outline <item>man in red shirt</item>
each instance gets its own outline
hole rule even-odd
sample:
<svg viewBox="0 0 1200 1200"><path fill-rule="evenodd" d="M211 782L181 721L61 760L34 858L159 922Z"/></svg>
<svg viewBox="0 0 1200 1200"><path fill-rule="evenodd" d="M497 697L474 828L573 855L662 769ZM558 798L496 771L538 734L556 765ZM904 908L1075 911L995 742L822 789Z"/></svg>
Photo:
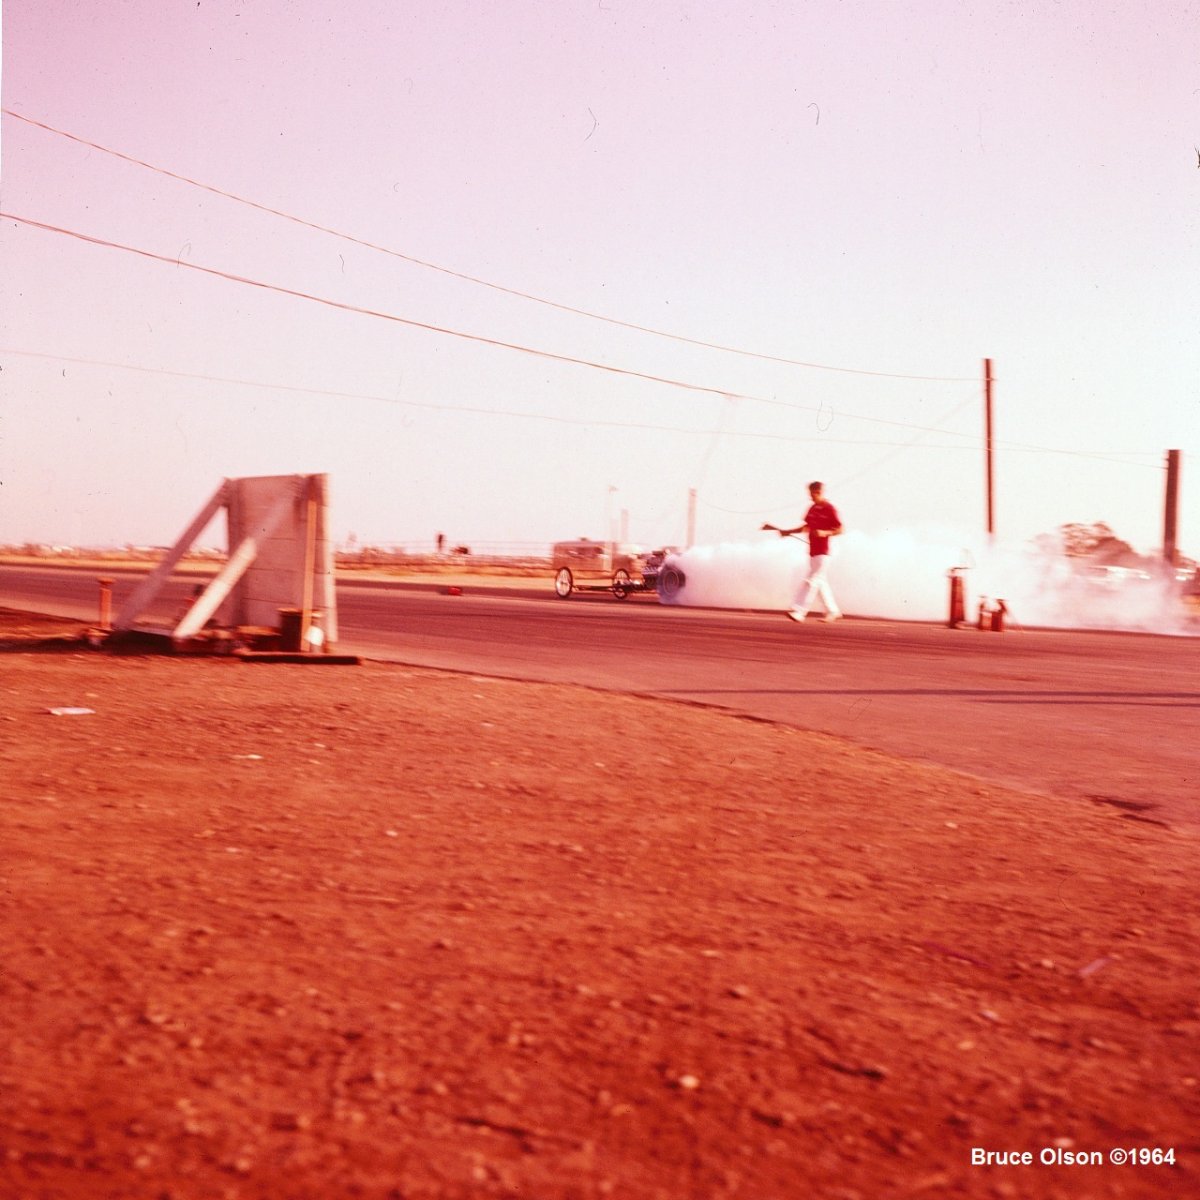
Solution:
<svg viewBox="0 0 1200 1200"><path fill-rule="evenodd" d="M781 536L807 532L810 548L810 568L803 587L802 597L787 614L790 619L800 622L804 621L815 597L819 597L824 605L826 622L836 621L842 616L826 577L829 557L829 538L842 533L842 526L836 508L823 497L823 483L814 481L808 486L812 503L806 514L802 525L792 529L778 529Z"/></svg>

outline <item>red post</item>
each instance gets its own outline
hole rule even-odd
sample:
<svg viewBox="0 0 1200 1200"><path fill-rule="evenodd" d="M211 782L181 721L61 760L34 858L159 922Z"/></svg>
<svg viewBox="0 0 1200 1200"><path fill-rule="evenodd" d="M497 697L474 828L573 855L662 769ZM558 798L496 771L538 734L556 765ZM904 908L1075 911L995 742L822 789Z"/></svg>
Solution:
<svg viewBox="0 0 1200 1200"><path fill-rule="evenodd" d="M993 390L992 359L984 359L985 414L987 532L990 540L994 535L995 530L994 509L993 403Z"/></svg>
<svg viewBox="0 0 1200 1200"><path fill-rule="evenodd" d="M102 630L111 630L111 603L113 578L98 578L100 590L99 595L99 625Z"/></svg>
<svg viewBox="0 0 1200 1200"><path fill-rule="evenodd" d="M965 620L965 608L964 585L961 568L952 568L948 573L950 581L950 605L948 626L953 629L961 627Z"/></svg>

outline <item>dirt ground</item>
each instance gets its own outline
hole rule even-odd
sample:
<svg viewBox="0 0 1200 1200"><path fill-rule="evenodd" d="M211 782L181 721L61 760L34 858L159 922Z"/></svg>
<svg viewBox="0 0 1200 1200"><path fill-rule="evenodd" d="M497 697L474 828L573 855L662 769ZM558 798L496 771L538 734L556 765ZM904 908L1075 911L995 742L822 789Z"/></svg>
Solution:
<svg viewBox="0 0 1200 1200"><path fill-rule="evenodd" d="M0 948L0 1195L6 1200L422 1200L465 1197L648 1200L941 1197L1179 1197L1200 1195L1200 1002L1196 990L1195 839L1107 806L1056 802L855 749L830 738L679 704L373 663L288 665L87 651L74 640L79 624L0 612ZM1112 1150L1174 1151L1175 1165L1107 1162ZM1030 1165L972 1165L972 1150L1032 1152ZM1043 1165L1050 1159L1101 1152L1105 1163Z"/></svg>

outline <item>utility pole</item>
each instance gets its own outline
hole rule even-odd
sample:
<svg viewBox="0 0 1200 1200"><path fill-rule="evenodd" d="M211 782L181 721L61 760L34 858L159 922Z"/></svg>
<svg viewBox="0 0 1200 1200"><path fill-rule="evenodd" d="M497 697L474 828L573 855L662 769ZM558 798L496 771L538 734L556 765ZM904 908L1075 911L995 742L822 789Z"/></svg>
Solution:
<svg viewBox="0 0 1200 1200"><path fill-rule="evenodd" d="M686 548L690 548L694 544L695 536L696 501L696 488L690 488L688 494L687 525Z"/></svg>
<svg viewBox="0 0 1200 1200"><path fill-rule="evenodd" d="M994 538L995 528L994 503L994 465L993 442L993 388L992 359L984 358L985 429L986 463L986 500L987 530L989 541Z"/></svg>
<svg viewBox="0 0 1200 1200"><path fill-rule="evenodd" d="M1177 562L1177 529L1179 482L1181 452L1176 449L1167 451L1163 549L1163 557L1168 568L1174 570Z"/></svg>

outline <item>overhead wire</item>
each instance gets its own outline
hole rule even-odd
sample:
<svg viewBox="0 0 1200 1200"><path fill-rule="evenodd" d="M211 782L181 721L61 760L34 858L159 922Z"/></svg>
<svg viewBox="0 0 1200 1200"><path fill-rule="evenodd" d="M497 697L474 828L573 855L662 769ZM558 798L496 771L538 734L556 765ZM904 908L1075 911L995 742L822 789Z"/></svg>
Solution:
<svg viewBox="0 0 1200 1200"><path fill-rule="evenodd" d="M800 368L873 377L932 382L972 382L974 378L908 374L847 367L795 359L713 342L647 326L556 301L443 266L287 212L154 164L30 117L6 107L0 110L12 118L163 176L293 223L439 273L525 300L589 319L685 344Z"/></svg>
<svg viewBox="0 0 1200 1200"><path fill-rule="evenodd" d="M796 506L802 502L794 497L784 502L751 509L735 509L716 504L706 499L700 501L707 508L730 515L755 516L778 511L784 508ZM833 482L830 486L835 489L857 478L898 454L919 444L925 433L920 433L916 438L897 444L884 455L859 471ZM974 398L969 398L959 402L937 421L941 424L957 415Z"/></svg>
<svg viewBox="0 0 1200 1200"><path fill-rule="evenodd" d="M823 416L829 407L795 403L653 374L437 325L341 301L171 257L14 214L0 212L0 217L29 226L234 282L360 315L369 316L431 332L653 383L723 398L723 404L715 430L656 423L568 417L552 414L425 401L213 376L29 351L0 348L3 353L297 393L398 404L414 408L552 422L558 424L666 432L711 437L703 456L702 476L706 471L722 436L786 442L889 447L888 452L833 484L841 487L913 448L978 450L979 435L941 428L972 402L972 397L957 403L931 426L835 410L843 418L918 431L916 437L902 443L824 437L827 424L813 437L724 428L732 406L740 399ZM684 344L798 368L880 378L927 382L978 383L978 378L907 374L846 367L788 358L686 336L572 306L434 263L329 227L202 182L4 108L6 116L187 185L306 228L481 287L587 319ZM1161 463L1136 463L1105 453L1028 444L995 439L994 446L1008 450L1049 453L1163 470ZM925 434L935 434L971 439L966 443L939 445L924 443ZM745 510L727 509L702 499L706 507L730 514L757 515L779 507ZM1161 452L1120 452L1158 456Z"/></svg>
<svg viewBox="0 0 1200 1200"><path fill-rule="evenodd" d="M726 420L736 402L736 398L728 394L721 407L717 422L712 432L711 438L702 456L698 472L695 477L696 481L695 486L698 490L704 487L713 456L724 430Z"/></svg>
<svg viewBox="0 0 1200 1200"><path fill-rule="evenodd" d="M419 400L375 393L362 393L184 371L106 360L0 346L0 355L11 355L86 366L94 366L173 378L339 399L370 401L433 411L534 420L566 425L676 433L713 439L714 430L709 428L586 417L574 417L520 410ZM721 428L719 436L801 444L822 444L889 447L902 450L914 447L913 440L898 442L804 436ZM977 444L927 444L924 449L978 451ZM1156 464L1133 463L1109 459L1119 465L1160 467ZM768 509L745 510L750 514L774 510L778 505ZM715 509L736 514L742 510L725 509L709 504ZM1060 452L1049 448L1025 448L1050 453Z"/></svg>
<svg viewBox="0 0 1200 1200"><path fill-rule="evenodd" d="M120 251L161 263L358 315L368 316L406 326L573 365L582 366L622 376L702 394L737 398L791 410L821 414L825 406L806 405L748 393L736 393L724 388L682 380L537 348L434 324L306 292L88 234L13 213L0 211L0 219L11 220L32 228L65 236L96 246ZM839 411L842 417L875 424L910 429L924 428L909 422ZM954 434L950 431L928 428L929 432Z"/></svg>
<svg viewBox="0 0 1200 1200"><path fill-rule="evenodd" d="M169 369L0 346L0 355L14 355L89 366L95 366L196 381L265 389L330 398L371 401L438 412L450 412L543 421L565 425L677 433L711 438L712 430L707 428L587 417L568 417L557 414L410 399L405 397L298 386ZM794 443L808 443L816 439L806 436L740 430L729 432L729 436ZM907 445L902 443L822 438L821 442L842 445ZM975 449L970 446L947 446L942 449Z"/></svg>
<svg viewBox="0 0 1200 1200"><path fill-rule="evenodd" d="M297 216L134 157L5 107L0 110L14 119L151 171L288 221L402 260L501 292L592 319L692 345L798 367L878 377L931 382L976 382L972 377L930 376L883 372L796 360L701 340L632 323L554 301L441 266ZM676 387L722 396L727 400L745 399L798 411L825 413L824 403L817 407L695 384L462 332L336 301L182 261L11 214L0 214L32 226L223 277L229 280L437 332ZM1011 450L1052 453L1134 465L1108 454L996 440L995 444ZM849 419L971 438L975 436L939 428L839 411L838 415ZM904 448L903 444L873 443L896 446L896 450L880 461L885 461Z"/></svg>
<svg viewBox="0 0 1200 1200"><path fill-rule="evenodd" d="M104 248L113 249L161 263L359 315L369 316L407 326L569 364L587 367L644 381L720 397L727 401L743 399L796 411L824 414L825 406L806 405L647 373L441 326L309 293L102 238L0 210L0 218ZM969 443L929 448L973 448L978 442L968 434L886 418L873 417L837 410L839 416L868 423L972 439ZM994 443L1005 448L1100 459L1118 462L1123 460L1089 452L998 441ZM826 437L822 431L819 441L830 444L868 444L859 439L834 439ZM759 436L782 440L807 442L815 439L781 435L759 435L748 433L744 436ZM679 427L645 426L668 431ZM582 424L603 424L595 420L585 420ZM898 443L874 443L884 445L903 445Z"/></svg>
<svg viewBox="0 0 1200 1200"><path fill-rule="evenodd" d="M879 468L905 450L914 448L920 445L924 436L923 431L901 447L895 448L849 475L841 477L832 484L834 488L839 488ZM976 397L969 397L956 404L934 423L940 425L955 418L968 405L976 401Z"/></svg>

